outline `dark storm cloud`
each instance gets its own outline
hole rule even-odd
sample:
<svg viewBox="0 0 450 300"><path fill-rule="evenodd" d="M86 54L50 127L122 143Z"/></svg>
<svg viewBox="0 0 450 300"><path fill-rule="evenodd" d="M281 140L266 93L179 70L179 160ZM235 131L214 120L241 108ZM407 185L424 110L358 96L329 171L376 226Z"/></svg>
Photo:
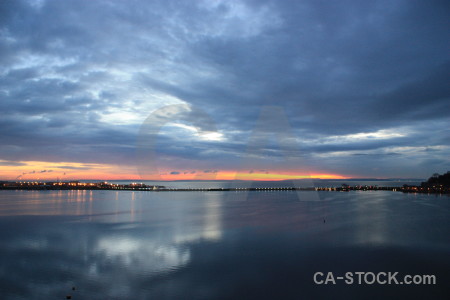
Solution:
<svg viewBox="0 0 450 300"><path fill-rule="evenodd" d="M203 173L215 173L219 172L219 170L204 170Z"/></svg>
<svg viewBox="0 0 450 300"><path fill-rule="evenodd" d="M67 169L80 170L87 170L91 168L89 167L77 167L65 165L60 165L62 166L56 166L55 168Z"/></svg>
<svg viewBox="0 0 450 300"><path fill-rule="evenodd" d="M150 113L166 104L185 103L202 110L213 118L221 135L209 140L193 133L167 128L158 139L158 152L163 156L177 156L196 161L210 161L210 168L237 167L248 149L248 143L265 105L277 105L283 108L292 131L298 138L299 156L307 159L312 168L326 169L328 165L338 173L363 170L361 164L376 165L381 156L396 153L415 163L417 176L427 176L432 167L423 169L422 162L428 159L441 162L442 168L449 165L448 114L450 107L448 39L450 5L445 1L344 1L333 3L321 1L239 1L232 2L185 1L1 1L0 8L0 99L2 105L0 124L0 160L22 161L33 160L133 164L136 138L139 126ZM258 153L267 159L281 155L276 145L269 143ZM399 135L381 135L375 139L359 138L361 133L375 133L395 132ZM420 154L424 145L436 150L433 158ZM316 156L328 154L337 161L318 160ZM382 171L373 175L386 176Z"/></svg>
<svg viewBox="0 0 450 300"><path fill-rule="evenodd" d="M26 164L26 163L11 161L1 161L0 164L0 166L25 166Z"/></svg>

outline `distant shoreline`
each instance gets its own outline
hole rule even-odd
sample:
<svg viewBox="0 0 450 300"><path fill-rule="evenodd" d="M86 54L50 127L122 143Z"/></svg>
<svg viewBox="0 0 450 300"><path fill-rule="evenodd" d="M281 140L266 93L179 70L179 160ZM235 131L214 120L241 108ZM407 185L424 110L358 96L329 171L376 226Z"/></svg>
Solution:
<svg viewBox="0 0 450 300"><path fill-rule="evenodd" d="M262 192L267 191L333 191L338 192L361 191L389 191L409 193L444 194L450 194L450 188L440 186L436 187L411 186L407 185L393 187L366 185L358 185L352 186L344 184L340 187L243 187L235 188L231 187L225 188L169 188L164 186L154 185L147 185L142 183L122 184L117 184L105 182L100 182L96 183L88 182L71 181L71 182L7 182L0 183L0 190L90 190L103 190L126 191L148 191L159 192L198 191L202 192L223 191L233 191L237 192L248 191L258 191Z"/></svg>
<svg viewBox="0 0 450 300"><path fill-rule="evenodd" d="M423 178L348 178L344 179L340 178L298 178L296 179L287 179L265 180L236 179L196 179L172 180L132 179L79 179L61 180L61 182L74 182L74 181L87 183L92 182L163 182L221 182L281 182L304 181L335 181L339 182L354 181L368 182L373 181L400 182L422 182L427 180ZM2 183L32 182L36 180L23 180L17 181L13 179L4 180L0 180L0 187ZM51 182L49 180L41 182Z"/></svg>

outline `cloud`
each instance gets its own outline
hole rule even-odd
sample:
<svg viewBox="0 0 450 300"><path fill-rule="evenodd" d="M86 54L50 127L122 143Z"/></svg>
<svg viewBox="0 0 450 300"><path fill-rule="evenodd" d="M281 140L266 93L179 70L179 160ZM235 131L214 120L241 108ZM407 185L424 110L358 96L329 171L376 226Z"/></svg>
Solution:
<svg viewBox="0 0 450 300"><path fill-rule="evenodd" d="M170 174L173 175L177 175L182 174L180 172L176 171L171 171Z"/></svg>
<svg viewBox="0 0 450 300"><path fill-rule="evenodd" d="M72 166L66 165L62 165L60 166L55 166L55 168L65 169L76 170L88 170L93 168L89 166Z"/></svg>
<svg viewBox="0 0 450 300"><path fill-rule="evenodd" d="M26 166L27 164L22 162L12 161L0 161L0 166Z"/></svg>
<svg viewBox="0 0 450 300"><path fill-rule="evenodd" d="M215 123L217 131L203 136L193 129L197 125L163 126L157 140L157 155L168 168L209 170L242 167L251 138L263 107L267 105L279 105L286 113L287 122L298 139L299 153L311 168L324 169L334 168L325 160L315 160L315 156L342 151L356 151L360 154L386 153L394 146L448 146L449 76L448 41L448 16L450 8L445 2L435 1L424 3L413 1L396 2L382 1L370 2L346 1L345 5L312 1L236 1L232 2L136 1L133 5L123 2L46 0L39 5L26 1L7 1L0 5L0 97L2 104L0 123L0 163L34 161L96 163L135 165L136 140L140 125L155 110L169 104L183 104L203 110ZM334 171L364 173L364 163L376 165L378 157L368 154L363 162L344 157L336 158ZM385 131L400 132L406 127L410 128L408 136L367 141L342 139L329 143L330 138ZM259 153L262 162L283 156L275 143L268 143ZM419 177L442 170L423 169L424 157L409 156L410 161L417 162L415 169L408 169ZM448 164L449 152L441 150L431 158ZM184 160L184 165L172 166L173 159ZM398 168L392 176L410 175ZM260 168L256 164L245 169ZM380 171L372 177L385 175Z"/></svg>
<svg viewBox="0 0 450 300"><path fill-rule="evenodd" d="M219 171L217 170L204 170L203 173L216 173Z"/></svg>

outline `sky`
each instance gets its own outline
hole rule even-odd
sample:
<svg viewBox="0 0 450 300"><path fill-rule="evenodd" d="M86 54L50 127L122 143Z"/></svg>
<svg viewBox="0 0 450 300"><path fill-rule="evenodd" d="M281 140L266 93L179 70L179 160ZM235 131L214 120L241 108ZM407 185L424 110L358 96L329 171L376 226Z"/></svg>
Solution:
<svg viewBox="0 0 450 300"><path fill-rule="evenodd" d="M450 169L450 56L450 3L446 1L389 0L385 1L258 0L240 1L203 0L116 1L2 0L0 6L0 180L149 179L165 180L240 179L271 180L305 178L427 178L434 173L444 173Z"/></svg>

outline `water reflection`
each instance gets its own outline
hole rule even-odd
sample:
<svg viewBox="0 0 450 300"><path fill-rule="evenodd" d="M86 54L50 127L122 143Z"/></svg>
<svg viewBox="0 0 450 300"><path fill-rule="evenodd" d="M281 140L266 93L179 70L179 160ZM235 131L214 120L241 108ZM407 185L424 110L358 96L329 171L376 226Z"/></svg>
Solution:
<svg viewBox="0 0 450 300"><path fill-rule="evenodd" d="M119 262L134 270L134 272L141 273L148 273L146 272L156 273L176 269L188 263L190 258L190 253L189 249L181 248L171 244L151 239L146 239L141 237L137 238L129 235L116 235L114 236L106 236L99 239L96 246L93 250L98 253L104 253L108 260Z"/></svg>
<svg viewBox="0 0 450 300"><path fill-rule="evenodd" d="M389 231L390 221L388 217L391 213L388 209L386 203L389 199L389 195L390 193L381 191L376 193L368 193L357 191L358 197L361 200L356 202L355 208L355 212L358 226L355 236L356 243L382 245L389 242Z"/></svg>
<svg viewBox="0 0 450 300"><path fill-rule="evenodd" d="M196 201L201 201L201 207L195 207L191 202L180 204L180 205L176 212L177 217L174 220L175 223L174 242L181 243L192 242L198 240L216 241L221 239L222 233L222 209L221 194L217 193L198 193L196 196Z"/></svg>
<svg viewBox="0 0 450 300"><path fill-rule="evenodd" d="M371 297L424 297L432 295L434 299L445 298L449 291L446 283L449 278L450 262L448 258L450 247L449 200L437 202L425 195L413 199L400 193L319 193L319 201L299 201L295 193L283 192L249 193L246 201L228 200L222 192L203 193L199 192L160 193L97 191L11 192L0 193L0 285L3 299L62 299L71 292L74 299L276 299L365 297L369 287ZM406 289L396 286L315 286L311 276L318 271L339 273L358 270L373 271L398 271L407 274L437 274L439 285ZM77 286L76 291L70 291L71 286Z"/></svg>
<svg viewBox="0 0 450 300"><path fill-rule="evenodd" d="M130 223L118 224L86 223L77 217L23 216L14 218L6 217L2 219L2 230L0 231L1 245L0 255L2 268L0 284L7 297L1 299L13 299L28 296L34 299L58 299L62 297L65 288L76 285L83 299L103 299L107 297L127 299L143 290L134 291L133 286L136 278L151 278L175 271L189 263L191 254L188 247L171 242L170 237L167 239L158 232L145 227Z"/></svg>

